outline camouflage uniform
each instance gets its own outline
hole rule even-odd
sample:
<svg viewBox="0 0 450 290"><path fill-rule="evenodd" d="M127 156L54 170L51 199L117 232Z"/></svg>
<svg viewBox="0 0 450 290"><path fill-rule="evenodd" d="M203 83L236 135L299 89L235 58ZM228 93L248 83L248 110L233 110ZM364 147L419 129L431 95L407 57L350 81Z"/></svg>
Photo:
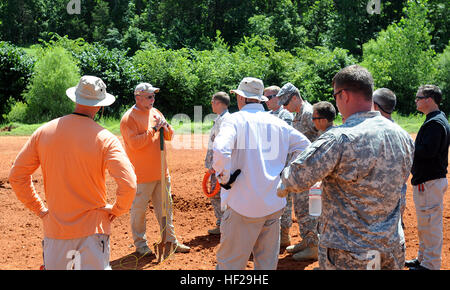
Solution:
<svg viewBox="0 0 450 290"><path fill-rule="evenodd" d="M284 211L281 217L281 223L280 223L282 228L290 228L292 225L292 200L295 196L290 194L290 195L286 197L286 201L287 203L285 207ZM274 110L268 112L274 115L283 120L288 124L292 126L293 119L294 117L292 113L280 106L278 110ZM291 157L289 154L286 164L288 163Z"/></svg>
<svg viewBox="0 0 450 290"><path fill-rule="evenodd" d="M322 213L320 225L319 265L322 270L334 267L356 269L361 268L364 263L351 263L347 265L342 263L343 256L350 259L366 257L371 250L378 251L381 258L380 265L392 269L403 268L404 256L399 249L403 247L401 239L403 232L400 223L401 191L403 185L408 177L413 161L414 144L408 133L382 116L379 112L370 111L356 113L349 117L343 125L330 129L322 135L282 172L282 183L278 191L279 196L284 196L289 192L302 192L318 181L322 179ZM330 249L342 250L333 259L330 265Z"/></svg>
<svg viewBox="0 0 450 290"><path fill-rule="evenodd" d="M318 242L317 226L318 218L309 215L309 189L301 194L293 194L291 193L294 204L295 215L296 215L301 237L306 243L309 246L317 246ZM313 143L320 135L319 131L316 129L312 120L313 108L311 104L304 99L300 112L297 113L293 121L293 127L302 133Z"/></svg>
<svg viewBox="0 0 450 290"><path fill-rule="evenodd" d="M226 110L221 114L213 121L213 125L211 129L209 139L207 153L205 159L205 168L212 169L213 157L213 150L212 150L215 137L217 136L219 132L220 126L224 118L231 114ZM214 213L216 218L216 225L220 227L220 223L222 215L221 207L220 190L214 197L210 198L211 203L214 209ZM213 173L210 178L212 186L211 190L214 190L217 182L216 176Z"/></svg>

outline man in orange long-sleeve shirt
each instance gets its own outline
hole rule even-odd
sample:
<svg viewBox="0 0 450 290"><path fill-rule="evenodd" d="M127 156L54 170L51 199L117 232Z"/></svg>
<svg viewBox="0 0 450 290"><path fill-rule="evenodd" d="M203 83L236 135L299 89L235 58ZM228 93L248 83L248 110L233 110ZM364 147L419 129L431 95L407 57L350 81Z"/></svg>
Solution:
<svg viewBox="0 0 450 290"><path fill-rule="evenodd" d="M136 178L133 168L118 138L93 120L100 107L112 104L116 98L106 92L106 86L101 79L93 76L83 76L77 86L66 90L67 96L76 103L74 113L53 120L43 125L35 131L19 153L10 172L9 181L19 200L43 220L44 234L43 248L45 269L110 269L109 261L110 257L109 237L111 233L110 224L114 218L128 212L135 194ZM107 204L105 177L106 168L118 184L115 205ZM40 165L42 170L47 207L34 188L31 176Z"/></svg>
<svg viewBox="0 0 450 290"><path fill-rule="evenodd" d="M164 127L164 140L172 140L174 132L172 127L167 123L162 113L153 106L155 99L155 94L160 90L147 83L140 83L134 91L136 104L126 112L123 116L120 123L120 128L127 154L135 168L137 179L137 188L136 195L131 208L130 215L133 238L137 253L141 255L152 254L148 246L146 236L146 210L150 201L152 201L156 216L161 232L166 231L166 239L164 243L170 242L176 245L176 252L180 252L185 253L190 251L189 247L177 241L172 220L173 215L171 197L167 205L167 215L166 224L162 224L163 209L163 205L161 193L161 169L160 134L159 129ZM170 198L170 180L169 171L166 169L166 179L167 193ZM167 160L165 160L166 168L167 168Z"/></svg>

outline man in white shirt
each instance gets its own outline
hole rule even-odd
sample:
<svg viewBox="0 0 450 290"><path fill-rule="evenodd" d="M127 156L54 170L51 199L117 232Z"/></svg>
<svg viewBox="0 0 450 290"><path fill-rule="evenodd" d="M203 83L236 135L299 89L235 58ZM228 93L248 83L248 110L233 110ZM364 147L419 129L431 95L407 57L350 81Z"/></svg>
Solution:
<svg viewBox="0 0 450 290"><path fill-rule="evenodd" d="M310 144L309 140L302 134L277 117L267 114L261 103L268 100L263 95L264 85L260 79L246 77L241 82L238 89L230 91L236 95L238 106L240 111L232 114L222 122L219 134L215 138L213 149L213 168L223 189L221 193L221 204L224 211L220 228L221 234L220 248L217 253L217 270L243 270L246 266L251 253L253 253L254 269L259 270L275 270L277 266L280 243L280 217L286 204L286 200L276 196L276 190L280 180L280 174L284 167L288 153L304 151Z"/></svg>

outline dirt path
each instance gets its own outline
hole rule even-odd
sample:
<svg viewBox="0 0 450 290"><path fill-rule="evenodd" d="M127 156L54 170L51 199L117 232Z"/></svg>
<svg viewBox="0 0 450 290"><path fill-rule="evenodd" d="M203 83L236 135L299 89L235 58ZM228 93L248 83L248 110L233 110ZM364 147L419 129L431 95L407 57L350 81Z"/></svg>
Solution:
<svg viewBox="0 0 450 290"><path fill-rule="evenodd" d="M168 154L169 166L172 178L172 190L174 205L174 221L175 229L178 239L192 248L190 254L177 254L161 264L157 264L154 255L138 259L133 255L134 250L129 223L130 218L129 214L117 218L112 224L111 249L111 264L114 269L144 269L148 270L157 269L209 270L215 268L219 237L207 235L207 230L215 225L215 219L212 207L201 191L201 183L204 172L203 163L206 149L176 149L169 147ZM16 156L28 137L0 137L0 269L38 269L42 262L42 250L41 241L43 237L41 221L19 202L7 181L7 177L12 164ZM407 207L405 212L406 258L410 259L415 257L418 247L415 210L412 195L412 188L408 185L407 198ZM442 269L450 270L450 213L449 192L446 192L444 206L444 237ZM304 269L309 270L318 267L318 263L302 263L296 262L282 249L277 269L299 270ZM147 214L147 236L149 241L156 242L159 238L159 232L152 208ZM32 177L38 192L42 194L43 190L43 183L41 173L39 169ZM109 199L113 200L116 185L108 175L107 182ZM299 242L298 227L295 220L291 232L293 242ZM247 268L253 268L253 263L249 262Z"/></svg>

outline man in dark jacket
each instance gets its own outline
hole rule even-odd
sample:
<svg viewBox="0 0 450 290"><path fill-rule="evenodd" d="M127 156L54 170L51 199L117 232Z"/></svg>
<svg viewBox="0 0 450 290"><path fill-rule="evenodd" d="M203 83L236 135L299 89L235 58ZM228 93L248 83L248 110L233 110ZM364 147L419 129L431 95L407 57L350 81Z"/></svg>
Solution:
<svg viewBox="0 0 450 290"><path fill-rule="evenodd" d="M450 143L450 127L447 118L444 113L439 110L439 105L442 100L442 92L436 85L425 85L418 88L415 101L418 110L426 115L426 119L419 131L416 138L414 160L411 172L412 176L413 194L416 211L418 227L419 245L419 250L416 258L405 263L410 269L419 270L431 269L436 270L440 269L441 263L441 256L443 241L443 198L448 186L448 182L446 178L448 163L448 151Z"/></svg>

